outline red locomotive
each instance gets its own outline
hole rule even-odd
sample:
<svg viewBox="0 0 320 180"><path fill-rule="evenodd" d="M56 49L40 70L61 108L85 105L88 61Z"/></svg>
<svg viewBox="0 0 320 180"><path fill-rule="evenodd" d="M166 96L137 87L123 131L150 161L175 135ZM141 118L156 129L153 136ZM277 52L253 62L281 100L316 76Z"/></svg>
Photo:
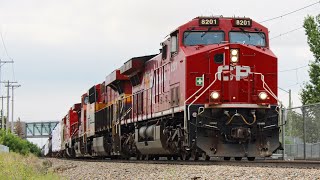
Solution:
<svg viewBox="0 0 320 180"><path fill-rule="evenodd" d="M226 161L233 157L238 160L246 156L250 161L257 157L268 157L281 146L279 142L279 128L278 121L279 115L277 93L277 58L269 48L268 29L260 24L248 18L198 17L179 27L162 43L162 48L159 54L137 57L128 60L124 65L107 76L104 82L94 86L81 97L81 104L75 105L61 123L62 129L66 129L62 143L62 148L66 155L73 157L80 156L99 156L115 158L124 158L137 157L137 159L156 159L163 157L186 160L191 157L196 160L201 156L206 159L213 157L223 157Z"/></svg>

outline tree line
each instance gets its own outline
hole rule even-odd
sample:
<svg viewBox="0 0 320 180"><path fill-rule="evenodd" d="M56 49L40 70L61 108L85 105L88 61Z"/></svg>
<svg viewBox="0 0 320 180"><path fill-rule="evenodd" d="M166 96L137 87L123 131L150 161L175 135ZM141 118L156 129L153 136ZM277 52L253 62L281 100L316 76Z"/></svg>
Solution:
<svg viewBox="0 0 320 180"><path fill-rule="evenodd" d="M310 81L305 83L300 94L301 100L303 105L308 105L318 103L320 102L320 14L316 16L308 16L305 18L303 26L307 37L307 41L314 58L314 60L309 60L309 75ZM286 133L287 136L298 137L303 140L304 130L304 121L305 119L306 133L306 143L315 143L320 142L320 105L315 106L306 106L300 109L296 109L288 112L288 121L289 125L287 126Z"/></svg>

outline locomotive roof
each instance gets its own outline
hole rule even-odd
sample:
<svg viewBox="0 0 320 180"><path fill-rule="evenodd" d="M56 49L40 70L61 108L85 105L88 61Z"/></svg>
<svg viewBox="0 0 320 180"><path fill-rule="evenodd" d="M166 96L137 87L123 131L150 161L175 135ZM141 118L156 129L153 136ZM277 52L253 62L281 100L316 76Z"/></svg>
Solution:
<svg viewBox="0 0 320 180"><path fill-rule="evenodd" d="M237 16L229 17L224 17L221 15L215 15L211 16L198 16L187 22L179 26L169 33L171 34L175 32L181 28L181 27L186 25L190 23L195 20L197 20L203 18L218 18L220 21L220 19L223 20L241 19L250 19L261 26L261 27L265 28L267 27L265 27L259 23L254 21L254 20L249 17L244 17L246 16L240 17L241 16L235 17Z"/></svg>
<svg viewBox="0 0 320 180"><path fill-rule="evenodd" d="M151 54L153 55L149 55L141 56L133 57L125 62L124 64L132 60L139 60L137 59L141 60L145 61L145 62L149 60L159 54Z"/></svg>

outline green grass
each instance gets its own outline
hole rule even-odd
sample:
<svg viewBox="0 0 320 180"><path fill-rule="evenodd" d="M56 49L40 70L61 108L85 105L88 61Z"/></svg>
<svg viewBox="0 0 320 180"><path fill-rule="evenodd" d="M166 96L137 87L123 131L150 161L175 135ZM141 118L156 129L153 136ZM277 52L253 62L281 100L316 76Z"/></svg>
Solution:
<svg viewBox="0 0 320 180"><path fill-rule="evenodd" d="M0 153L0 179L29 179L51 179L62 179L62 178L52 172L48 171L48 169L51 165L51 163L50 162L46 160L42 160L33 155L29 155L25 156L15 153Z"/></svg>

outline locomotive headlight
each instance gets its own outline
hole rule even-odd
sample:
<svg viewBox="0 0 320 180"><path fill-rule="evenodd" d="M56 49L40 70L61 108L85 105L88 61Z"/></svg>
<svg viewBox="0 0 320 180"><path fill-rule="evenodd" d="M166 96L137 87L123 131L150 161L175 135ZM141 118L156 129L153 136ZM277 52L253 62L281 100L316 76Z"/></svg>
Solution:
<svg viewBox="0 0 320 180"><path fill-rule="evenodd" d="M237 63L239 59L239 50L237 49L230 49L230 56L231 60L230 58L231 62L232 63Z"/></svg>
<svg viewBox="0 0 320 180"><path fill-rule="evenodd" d="M234 63L238 62L238 57L236 56L232 56L231 58L231 62Z"/></svg>
<svg viewBox="0 0 320 180"><path fill-rule="evenodd" d="M259 95L258 95L261 100L266 100L268 96L266 92L260 92Z"/></svg>
<svg viewBox="0 0 320 180"><path fill-rule="evenodd" d="M233 56L237 56L238 54L238 50L236 49L232 49L231 52L232 57Z"/></svg>
<svg viewBox="0 0 320 180"><path fill-rule="evenodd" d="M220 95L218 92L214 91L215 92L212 92L210 96L211 96L212 99L218 99Z"/></svg>

